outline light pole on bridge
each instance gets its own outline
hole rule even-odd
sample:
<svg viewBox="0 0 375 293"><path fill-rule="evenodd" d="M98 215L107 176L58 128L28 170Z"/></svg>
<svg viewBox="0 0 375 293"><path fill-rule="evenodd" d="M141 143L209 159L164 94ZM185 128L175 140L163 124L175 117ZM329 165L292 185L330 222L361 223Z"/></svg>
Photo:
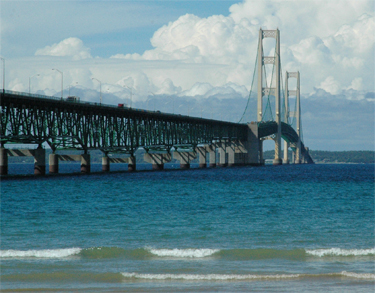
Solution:
<svg viewBox="0 0 375 293"><path fill-rule="evenodd" d="M129 90L130 88L131 93L130 98L130 108L132 108L132 92L133 88L131 87L126 86Z"/></svg>
<svg viewBox="0 0 375 293"><path fill-rule="evenodd" d="M5 92L5 58L0 57L1 61L2 59L3 65L3 92Z"/></svg>
<svg viewBox="0 0 375 293"><path fill-rule="evenodd" d="M155 110L155 94L152 92L148 92L151 93L153 95L154 103L154 112ZM148 108L148 101L149 101L148 99L146 107Z"/></svg>
<svg viewBox="0 0 375 293"><path fill-rule="evenodd" d="M40 74L36 74L30 77L29 78L29 94L31 94L31 78L32 78L36 76L40 76Z"/></svg>

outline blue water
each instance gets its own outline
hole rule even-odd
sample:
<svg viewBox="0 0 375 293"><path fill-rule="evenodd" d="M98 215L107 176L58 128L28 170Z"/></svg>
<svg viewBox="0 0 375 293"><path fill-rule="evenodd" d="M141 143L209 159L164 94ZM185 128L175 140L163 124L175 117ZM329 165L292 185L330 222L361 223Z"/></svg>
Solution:
<svg viewBox="0 0 375 293"><path fill-rule="evenodd" d="M12 177L1 181L1 290L14 292L29 290L63 292L156 292L203 292L249 292L373 292L375 288L375 258L374 165L297 165L179 170L152 171L104 173L79 176L71 175L39 177ZM25 171L32 173L32 165L10 165L10 174ZM79 165L71 164L60 168L66 168L65 172L79 172ZM100 171L99 165L91 168Z"/></svg>

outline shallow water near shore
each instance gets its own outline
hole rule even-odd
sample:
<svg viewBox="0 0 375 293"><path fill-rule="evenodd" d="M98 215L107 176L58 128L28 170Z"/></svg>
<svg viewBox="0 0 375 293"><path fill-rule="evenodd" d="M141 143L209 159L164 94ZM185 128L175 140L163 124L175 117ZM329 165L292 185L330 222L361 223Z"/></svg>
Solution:
<svg viewBox="0 0 375 293"><path fill-rule="evenodd" d="M156 172L135 172L97 173L79 176L73 175L35 177L29 176L1 180L1 292L8 292L138 292L265 292L374 292L375 285L374 165L341 165L296 165L179 170L173 170L179 166L167 166L168 170ZM9 174L22 173L25 167L32 174L32 166L17 164ZM62 173L80 172L76 163L61 167ZM123 166L110 166L112 170L124 170ZM101 166L92 166L92 171L100 171Z"/></svg>

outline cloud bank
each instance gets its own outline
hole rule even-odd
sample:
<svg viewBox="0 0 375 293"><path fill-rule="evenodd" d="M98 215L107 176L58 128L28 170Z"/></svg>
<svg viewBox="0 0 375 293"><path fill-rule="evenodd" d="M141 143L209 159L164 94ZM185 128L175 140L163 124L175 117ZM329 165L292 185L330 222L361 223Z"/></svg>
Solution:
<svg viewBox="0 0 375 293"><path fill-rule="evenodd" d="M53 44L52 46L47 46L44 48L36 50L35 56L66 56L70 57L74 60L78 60L83 59L92 58L90 54L90 49L84 46L82 40L74 37L66 39L57 44Z"/></svg>
<svg viewBox="0 0 375 293"><path fill-rule="evenodd" d="M124 102L150 108L159 98L162 105L174 102L192 100L201 105L195 107L196 115L208 114L222 118L222 109L210 102L215 101L227 109L232 106L238 112L243 111L251 87L257 51L259 28L268 29L280 28L281 37L281 59L283 71L301 71L301 92L312 101L316 99L321 108L323 101L342 100L347 107L351 102L375 103L374 75L375 69L374 53L375 33L374 4L372 0L304 1L264 1L246 0L228 7L228 15L212 15L204 18L193 14L184 14L156 29L150 40L152 49L139 53L119 51L110 58L92 56L90 48L71 31L71 36L35 50L34 56L7 60L7 88L19 91L28 91L49 94L59 94L61 90L61 76L50 68L57 68L63 72L65 97L70 92L79 93L84 100L98 102L100 86L104 97L111 103ZM271 54L274 50L274 40L264 40L265 54ZM373 134L373 125L359 116L360 124ZM327 102L328 111L333 113L344 110ZM225 101L232 100L242 105L237 108ZM12 24L3 24L3 30L11 29ZM312 117L307 123L307 128L315 122ZM204 109L203 103L208 103L212 109ZM236 120L234 112L226 119ZM120 9L117 1L114 9ZM317 113L304 114L311 117ZM340 115L334 115L338 120ZM373 143L368 143L373 149Z"/></svg>

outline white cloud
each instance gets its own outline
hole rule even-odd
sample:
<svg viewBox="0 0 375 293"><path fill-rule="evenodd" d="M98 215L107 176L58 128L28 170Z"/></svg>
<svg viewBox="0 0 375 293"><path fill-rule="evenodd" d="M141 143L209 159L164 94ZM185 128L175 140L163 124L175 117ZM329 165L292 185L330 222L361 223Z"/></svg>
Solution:
<svg viewBox="0 0 375 293"><path fill-rule="evenodd" d="M77 60L91 58L90 49L84 46L83 42L77 38L72 37L64 40L57 44L54 44L41 49L38 49L35 54L37 56L61 56L65 57L68 56L73 58L73 60Z"/></svg>
<svg viewBox="0 0 375 293"><path fill-rule="evenodd" d="M341 86L339 82L335 80L336 79L332 76L328 76L323 82L322 81L318 87L333 95L336 95L340 93L341 91Z"/></svg>
<svg viewBox="0 0 375 293"><path fill-rule="evenodd" d="M321 39L317 37L310 37L300 41L298 44L290 46L292 52L295 59L302 64L306 64L311 66L319 64L319 66L324 66L332 62L331 58L331 54L330 50L326 47Z"/></svg>
<svg viewBox="0 0 375 293"><path fill-rule="evenodd" d="M370 0L362 1L349 0L345 1L259 1L247 0L229 7L229 16L215 15L204 18L189 14L183 15L156 30L150 41L154 48L141 54L130 52L120 52L108 59L92 58L88 47L78 38L69 38L36 51L35 56L45 56L42 63L37 63L33 70L20 74L22 66L18 67L19 72L12 75L8 80L17 78L27 84L28 77L34 74L44 72L48 76L52 67L61 69L64 73L64 87L78 82L80 86L98 89L99 85L91 80L93 76L108 85L130 86L134 88L134 98L142 100L151 92L158 94L174 94L205 97L217 94L219 90L226 94L230 92L244 96L248 94L253 76L257 48L259 27L270 29L279 28L281 32L281 59L284 71L301 71L301 92L311 92L316 88L324 89L330 93L337 93L346 89L373 91L374 69L374 19ZM59 89L59 75L52 77L33 80L34 87ZM267 52L273 50L268 47ZM58 56L67 58L54 58Z"/></svg>
<svg viewBox="0 0 375 293"><path fill-rule="evenodd" d="M186 91L182 91L181 95L186 96L202 96L204 95L214 87L211 84L207 83L195 83L192 88Z"/></svg>
<svg viewBox="0 0 375 293"><path fill-rule="evenodd" d="M363 88L363 82L362 78L358 77L360 78L357 78L353 79L352 83L351 84L347 89L353 89L357 91L361 91Z"/></svg>
<svg viewBox="0 0 375 293"><path fill-rule="evenodd" d="M167 78L161 84L160 88L157 93L169 95L179 94L181 91L181 87L176 87L173 83L171 79Z"/></svg>
<svg viewBox="0 0 375 293"><path fill-rule="evenodd" d="M217 70L210 73L220 76L215 84L211 83L209 75L202 80L197 78L189 85L207 82L214 86L219 86L231 82L250 87L257 47L259 26L269 29L279 27L281 31L282 52L287 53L281 56L283 70L300 71L302 79L302 89L310 92L329 76L333 76L342 89L349 87L353 79L363 77L363 88L371 88L374 72L373 62L367 63L366 60L373 60L374 42L374 15L364 14L372 7L370 1L256 1L248 0L231 6L229 16L217 15L205 18L189 14L184 15L158 29L150 40L155 49L145 51L142 55L138 54L118 54L112 57L137 61L144 60L152 61L161 60L197 64L224 64L229 65L225 71ZM171 76L172 83L182 85L175 76ZM330 86L330 91L338 92ZM195 76L185 77L193 80ZM185 91L190 89L182 87Z"/></svg>
<svg viewBox="0 0 375 293"><path fill-rule="evenodd" d="M339 51L351 54L358 54L365 53L372 49L373 49L375 41L375 24L374 17L367 14L363 14L352 24L345 24L341 26L337 32L333 35L326 38L325 42L332 50Z"/></svg>

